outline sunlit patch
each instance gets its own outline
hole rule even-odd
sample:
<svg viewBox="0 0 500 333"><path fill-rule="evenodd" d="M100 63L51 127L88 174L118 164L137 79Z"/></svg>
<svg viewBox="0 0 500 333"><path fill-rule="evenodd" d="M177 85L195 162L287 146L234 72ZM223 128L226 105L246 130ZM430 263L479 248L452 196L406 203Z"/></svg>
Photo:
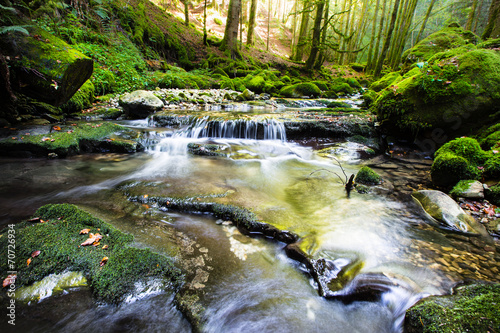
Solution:
<svg viewBox="0 0 500 333"><path fill-rule="evenodd" d="M239 232L237 228L233 226L224 226L224 230L229 239L230 245L230 249L235 255L238 259L245 261L250 254L258 252L265 250L264 246L257 245L259 242L251 238L243 235Z"/></svg>

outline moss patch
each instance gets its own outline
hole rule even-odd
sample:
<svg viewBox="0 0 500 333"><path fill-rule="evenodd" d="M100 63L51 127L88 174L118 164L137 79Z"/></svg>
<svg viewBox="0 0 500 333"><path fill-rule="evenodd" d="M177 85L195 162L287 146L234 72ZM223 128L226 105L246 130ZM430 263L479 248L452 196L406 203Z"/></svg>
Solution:
<svg viewBox="0 0 500 333"><path fill-rule="evenodd" d="M430 333L459 332L494 332L500 325L500 319L498 316L498 304L500 304L500 284L494 284L490 285L484 284L479 284L455 288L453 295L449 296L430 297L421 301L407 311L404 326L404 331L409 333L422 332Z"/></svg>
<svg viewBox="0 0 500 333"><path fill-rule="evenodd" d="M130 247L133 237L118 230L112 226L73 205L63 204L55 205L51 204L41 207L33 216L40 219L38 223L24 222L15 226L17 256L27 260L33 251L40 251L39 255L33 258L29 266L22 264L17 267L17 273L16 285L20 287L29 285L53 273L60 273L67 270L83 272L87 279L96 299L107 302L116 303L122 301L126 295L133 291L135 282L146 281L153 278L165 279L169 283L179 287L181 280L181 273L168 258L152 252L148 249L139 249ZM79 235L80 231L88 228L92 234L98 233L103 236L99 246L80 246L90 235ZM8 232L6 228L2 233L0 239L0 254L7 259L7 248ZM0 264L1 275L6 277L8 269L6 260ZM108 257L108 262L101 267L100 262L104 257ZM103 249L104 244L108 247Z"/></svg>
<svg viewBox="0 0 500 333"><path fill-rule="evenodd" d="M367 166L363 166L357 173L355 178L355 182L358 183L369 185L375 185L380 183L382 179L381 178L378 174L369 167Z"/></svg>
<svg viewBox="0 0 500 333"><path fill-rule="evenodd" d="M103 152L110 151L124 153L131 153L143 150L143 146L134 139L135 132L116 124L104 122L105 123L81 123L73 125L54 126L52 131L48 134L32 135L26 135L19 137L11 137L0 141L0 152L10 155L46 156L50 153L55 153L60 157L64 157L77 154L83 152Z"/></svg>

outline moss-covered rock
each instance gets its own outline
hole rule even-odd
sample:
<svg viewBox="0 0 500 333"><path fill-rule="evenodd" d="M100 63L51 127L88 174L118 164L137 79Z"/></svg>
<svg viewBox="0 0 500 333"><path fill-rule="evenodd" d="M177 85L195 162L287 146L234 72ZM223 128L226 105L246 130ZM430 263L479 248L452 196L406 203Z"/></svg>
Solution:
<svg viewBox="0 0 500 333"><path fill-rule="evenodd" d="M422 40L413 47L404 52L402 57L404 65L408 65L419 61L422 62L428 61L432 56L438 53L470 44L475 44L479 38L470 31L465 30L456 24L451 24L451 25L441 30L430 35L426 38Z"/></svg>
<svg viewBox="0 0 500 333"><path fill-rule="evenodd" d="M355 178L355 182L367 185L376 185L380 183L382 179L378 174L369 167L367 166L363 166L357 173Z"/></svg>
<svg viewBox="0 0 500 333"><path fill-rule="evenodd" d="M499 184L492 186L485 191L485 195L486 199L490 201L492 203L498 206L500 206L500 184Z"/></svg>
<svg viewBox="0 0 500 333"><path fill-rule="evenodd" d="M123 94L125 95L120 96L119 103L123 108L125 113L129 118L134 119L145 118L152 113L159 110L164 106L163 102L150 91L139 90L134 92Z"/></svg>
<svg viewBox="0 0 500 333"><path fill-rule="evenodd" d="M315 84L311 83L299 83L297 84L283 87L280 91L280 95L284 97L295 98L306 97L304 96L313 97L317 97L321 95L321 91Z"/></svg>
<svg viewBox="0 0 500 333"><path fill-rule="evenodd" d="M417 333L472 332L491 332L500 326L500 317L498 317L498 304L500 304L500 284L473 284L475 285L462 286L454 289L453 294L449 296L436 296L423 299L407 311L404 324L404 331L408 333Z"/></svg>
<svg viewBox="0 0 500 333"><path fill-rule="evenodd" d="M396 82L400 81L402 77L399 72L390 72L379 79L379 80L372 83L369 88L374 91L378 92L390 86L395 82Z"/></svg>
<svg viewBox="0 0 500 333"><path fill-rule="evenodd" d="M180 271L175 267L170 259L152 252L148 249L141 249L130 247L133 237L118 230L109 224L72 205L65 204L55 205L50 204L42 207L34 214L34 219L14 226L16 238L16 253L19 258L30 258L33 251L40 251L38 256L34 257L29 265L18 265L17 272L16 286L20 287L29 285L51 274L56 274L67 270L83 272L88 281L93 293L97 300L114 303L122 301L126 295L132 293L137 282L147 282L154 278L164 280L165 285L179 286L182 278ZM92 234L100 234L102 238L99 245L81 246L89 238L89 234L79 234L82 229L89 229ZM7 257L7 232L12 228L5 228L0 239L0 252L2 256ZM2 276L7 276L7 260L0 264L0 271ZM107 256L107 262L101 265L102 260Z"/></svg>
<svg viewBox="0 0 500 333"><path fill-rule="evenodd" d="M467 135L485 125L496 121L499 116L500 94L500 54L492 50L479 49L473 50L454 49L434 55L420 71L414 71L415 75L392 82L390 86L381 91L373 106L384 129L408 137L410 132L414 137L429 138L435 146L461 135Z"/></svg>
<svg viewBox="0 0 500 333"><path fill-rule="evenodd" d="M95 97L95 88L92 82L88 79L80 88L71 98L68 102L61 106L61 108L66 114L78 112L90 107L94 101Z"/></svg>
<svg viewBox="0 0 500 333"><path fill-rule="evenodd" d="M461 180L452 189L449 194L454 198L461 198L480 199L484 199L484 189L482 183L476 180Z"/></svg>
<svg viewBox="0 0 500 333"><path fill-rule="evenodd" d="M246 83L246 87L252 91L259 94L264 92L265 89L264 88L266 84L266 81L264 77L260 75L256 75L258 76L255 76L250 80Z"/></svg>
<svg viewBox="0 0 500 333"><path fill-rule="evenodd" d="M32 135L25 135L18 137L11 137L0 141L0 153L7 155L25 157L42 156L46 157L49 154L55 154L59 157L65 157L86 152L105 152L132 153L144 150L144 148L138 141L136 132L119 125L105 122L106 123L85 123L70 125L54 126L52 131L46 134Z"/></svg>
<svg viewBox="0 0 500 333"><path fill-rule="evenodd" d="M490 157L488 153L482 150L477 141L472 138L457 138L447 143L435 152L435 159L431 168L431 175L433 183L437 186L450 187L454 185L461 180L476 180L480 178L481 174L479 167L483 165Z"/></svg>
<svg viewBox="0 0 500 333"><path fill-rule="evenodd" d="M29 36L21 34L1 34L0 45L4 56L10 57L11 82L17 82L12 86L19 87L19 92L25 95L56 106L66 103L75 93L92 75L94 61L60 39L40 28L29 26Z"/></svg>

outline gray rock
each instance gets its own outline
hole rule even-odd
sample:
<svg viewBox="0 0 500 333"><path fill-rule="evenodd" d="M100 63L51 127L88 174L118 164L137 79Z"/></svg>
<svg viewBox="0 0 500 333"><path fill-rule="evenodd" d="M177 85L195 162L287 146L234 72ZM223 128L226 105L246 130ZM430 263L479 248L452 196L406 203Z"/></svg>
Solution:
<svg viewBox="0 0 500 333"><path fill-rule="evenodd" d="M469 183L467 188L460 192L454 194L459 197L471 199L484 199L484 188L482 183L478 181L474 181Z"/></svg>
<svg viewBox="0 0 500 333"><path fill-rule="evenodd" d="M156 111L162 109L164 105L162 101L157 97L152 92L143 90L138 90L133 92L122 95L119 100L119 104L123 107L124 111L128 118L136 119L141 118L145 118Z"/></svg>

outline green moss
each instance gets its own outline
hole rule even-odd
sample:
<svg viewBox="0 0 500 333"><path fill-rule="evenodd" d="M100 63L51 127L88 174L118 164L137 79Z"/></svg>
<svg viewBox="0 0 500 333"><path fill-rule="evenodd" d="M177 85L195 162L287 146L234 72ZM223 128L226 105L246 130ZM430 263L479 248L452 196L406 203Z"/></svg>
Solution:
<svg viewBox="0 0 500 333"><path fill-rule="evenodd" d="M146 282L153 278L165 279L166 284L171 282L176 286L180 285L181 277L180 271L175 268L171 260L165 257L154 253L147 249L139 249L130 247L133 237L120 231L103 221L96 218L75 206L66 204L56 205L50 205L42 206L34 215L45 222L35 223L25 222L15 226L17 254L19 258L30 258L31 252L40 251L40 255L34 258L29 266L20 264L17 268L18 272L16 282L17 287L26 286L42 279L50 274L62 272L68 270L83 272L88 281L94 295L100 301L115 303L122 301L127 294L133 292L135 283L142 281ZM90 235L79 235L81 229L91 228L91 233L103 235L99 246L80 246ZM7 228L0 238L0 251L3 256L7 257ZM6 260L0 266L2 276L7 275L8 268ZM109 258L106 264L101 267L100 263L104 256ZM102 249L103 245L107 245L108 249Z"/></svg>
<svg viewBox="0 0 500 333"><path fill-rule="evenodd" d="M217 25L222 25L223 23L221 19L217 17L216 18L215 16L214 21Z"/></svg>
<svg viewBox="0 0 500 333"><path fill-rule="evenodd" d="M367 166L363 166L357 173L355 178L355 182L358 183L369 185L375 185L380 183L382 179L381 178L377 173Z"/></svg>
<svg viewBox="0 0 500 333"><path fill-rule="evenodd" d="M286 84L291 83L291 80L289 76L288 75L284 75L286 76L281 77L281 81Z"/></svg>
<svg viewBox="0 0 500 333"><path fill-rule="evenodd" d="M484 173L486 177L496 179L500 179L500 156L499 154L495 154L495 155L489 158L484 164Z"/></svg>
<svg viewBox="0 0 500 333"><path fill-rule="evenodd" d="M465 158L468 162L475 166L481 165L488 159L489 155L484 151L482 149L476 139L466 137L462 137L450 141L437 150L435 154L435 158L442 154L449 152L453 153L458 156Z"/></svg>
<svg viewBox="0 0 500 333"><path fill-rule="evenodd" d="M455 198L459 197L459 196L470 188L471 184L475 182L475 180L460 180L453 188L450 192L449 195Z"/></svg>
<svg viewBox="0 0 500 333"><path fill-rule="evenodd" d="M354 78L349 78L348 77L347 82L349 85L350 86L355 89L360 89L362 88L359 82Z"/></svg>
<svg viewBox="0 0 500 333"><path fill-rule="evenodd" d="M112 151L126 153L136 152L142 150L142 146L133 140L114 135L131 131L120 125L104 122L106 123L81 123L74 126L64 126L58 131L52 131L51 133L38 135L25 135L21 137L13 137L6 139L0 141L0 151L7 154L14 154L22 152L28 152L32 155L37 156L46 156L50 153L55 153L60 157L64 157L77 154L81 152L97 152Z"/></svg>
<svg viewBox="0 0 500 333"><path fill-rule="evenodd" d="M388 87L401 80L401 76L399 72L390 72L377 81L371 84L369 88L373 91L378 92Z"/></svg>
<svg viewBox="0 0 500 333"><path fill-rule="evenodd" d="M331 90L332 91L339 95L350 95L354 93L354 90L348 83L344 82L337 82L333 84L332 83Z"/></svg>
<svg viewBox="0 0 500 333"><path fill-rule="evenodd" d="M491 203L495 205L500 206L500 184L499 184L489 187L490 188L485 191L485 195L486 199L490 201Z"/></svg>
<svg viewBox="0 0 500 333"><path fill-rule="evenodd" d="M431 175L432 181L436 186L449 187L455 185L458 181L472 179L476 180L480 179L480 173L477 167L473 165L466 159L451 152L444 152L436 156L431 168Z"/></svg>
<svg viewBox="0 0 500 333"><path fill-rule="evenodd" d="M496 328L500 327L500 320L498 316L498 305L500 302L500 285L496 284L476 284L478 285L463 286L455 289L454 294L450 296L446 296L432 297L424 299L408 310L406 314L404 332L410 332L438 333L453 332L491 332L492 328Z"/></svg>
<svg viewBox="0 0 500 333"><path fill-rule="evenodd" d="M306 96L313 97L317 97L321 94L321 90L313 83L299 83L297 84L283 87L280 91L280 95L284 97L295 98Z"/></svg>
<svg viewBox="0 0 500 333"><path fill-rule="evenodd" d="M266 84L266 81L264 77L260 75L256 75L258 76L255 76L250 80L246 83L246 87L252 91L256 93L260 93L264 92L264 88Z"/></svg>
<svg viewBox="0 0 500 333"><path fill-rule="evenodd" d="M326 81L312 81L312 83L316 85L320 90L325 91L329 90L329 89L328 85Z"/></svg>
<svg viewBox="0 0 500 333"><path fill-rule="evenodd" d="M89 80L87 80L66 104L62 105L61 108L67 113L71 113L78 112L82 110L90 107L94 101L95 97L95 88L92 82Z"/></svg>

